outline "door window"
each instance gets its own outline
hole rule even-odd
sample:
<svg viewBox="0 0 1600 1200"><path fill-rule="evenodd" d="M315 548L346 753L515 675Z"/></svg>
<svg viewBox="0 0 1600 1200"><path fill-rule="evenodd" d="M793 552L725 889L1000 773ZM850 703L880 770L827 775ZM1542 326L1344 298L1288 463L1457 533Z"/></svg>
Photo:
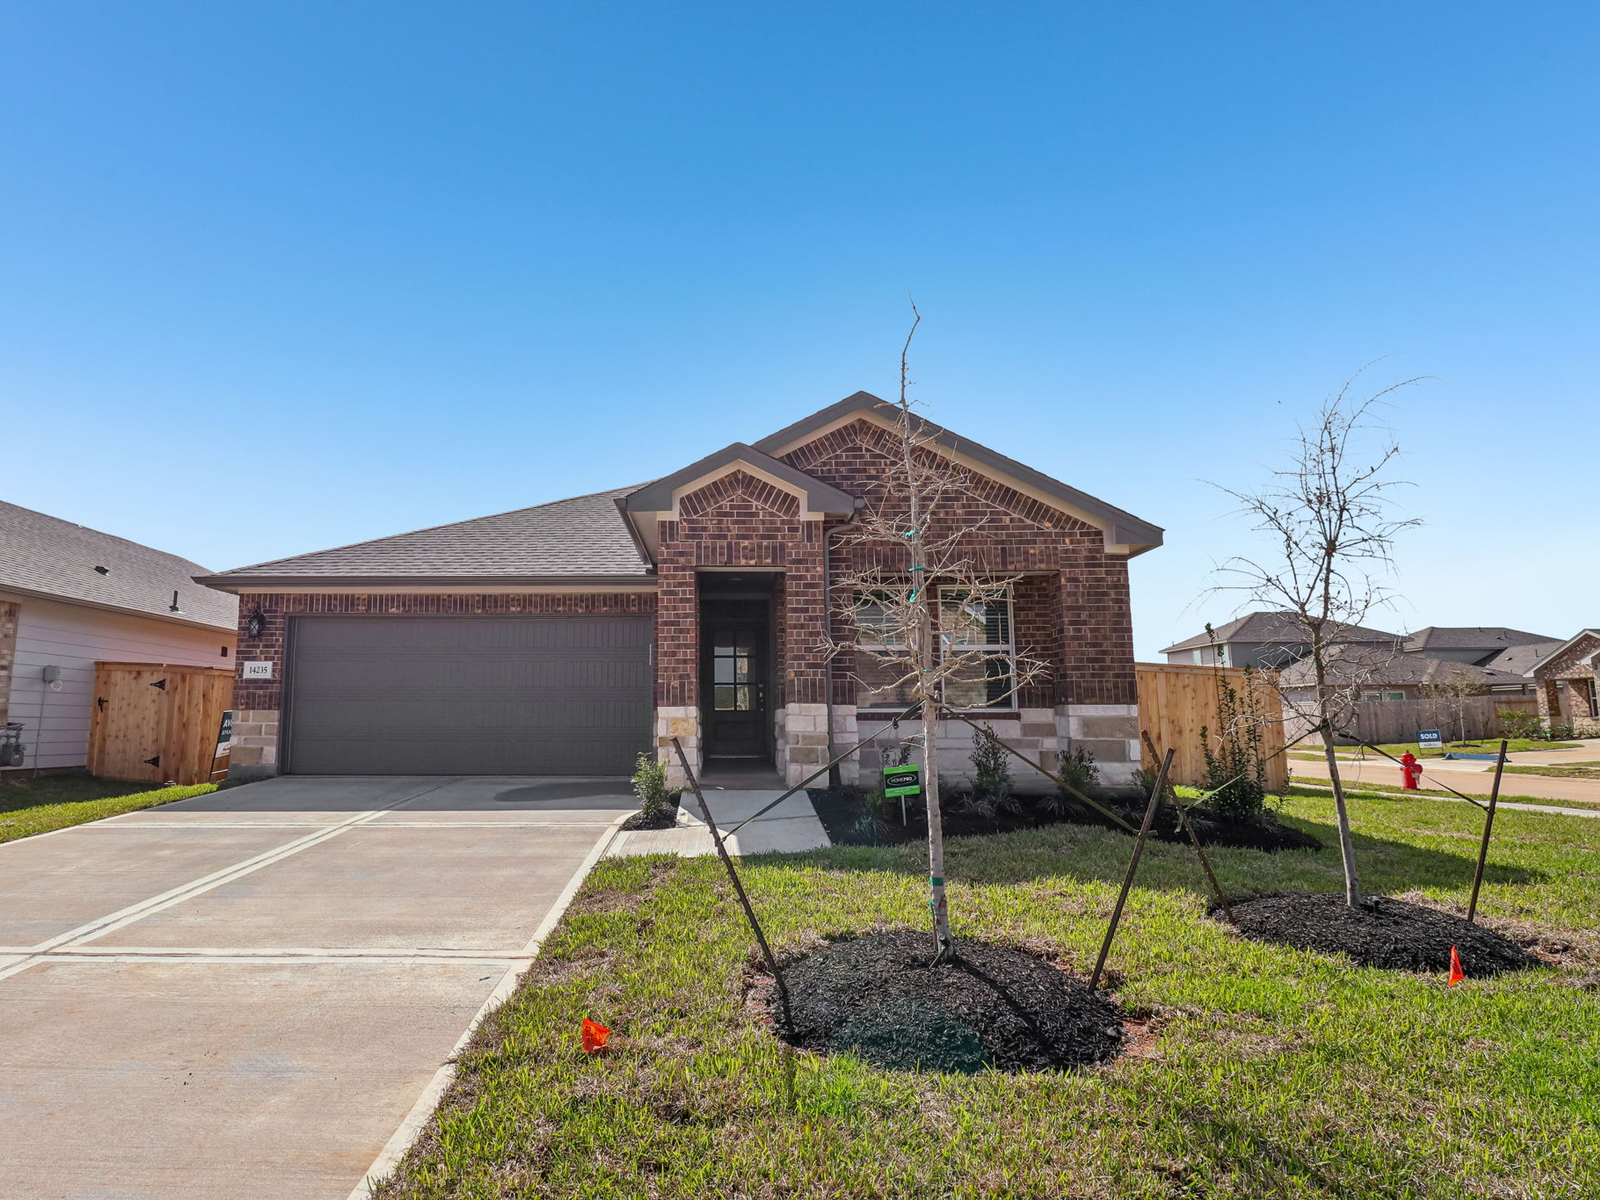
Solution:
<svg viewBox="0 0 1600 1200"><path fill-rule="evenodd" d="M747 632L723 631L713 634L713 704L716 711L737 712L752 711L754 707L751 674L752 638Z"/></svg>

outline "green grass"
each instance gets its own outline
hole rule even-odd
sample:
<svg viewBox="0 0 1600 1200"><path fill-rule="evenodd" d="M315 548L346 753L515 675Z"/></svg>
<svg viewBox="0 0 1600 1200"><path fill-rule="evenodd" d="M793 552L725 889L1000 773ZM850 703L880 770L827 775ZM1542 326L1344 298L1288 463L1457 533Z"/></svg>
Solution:
<svg viewBox="0 0 1600 1200"><path fill-rule="evenodd" d="M1556 765L1544 765L1526 766L1508 765L1503 769L1507 773L1540 775L1557 778L1600 778L1600 761L1585 761Z"/></svg>
<svg viewBox="0 0 1600 1200"><path fill-rule="evenodd" d="M1584 819L1509 811L1501 817L1480 908L1490 922L1534 923L1570 946L1572 965L1446 989L1441 978L1359 969L1340 959L1243 941L1206 916L1202 878L1186 848L1151 843L1113 955L1117 1000L1155 1031L1140 1051L1093 1070L1051 1075L916 1076L878 1071L849 1056L796 1056L796 1110L787 1110L780 1049L744 997L753 944L715 859L603 860L515 995L483 1024L460 1059L457 1083L381 1197L916 1197L1575 1197L1600 1195L1600 943L1600 840ZM952 913L958 932L1050 950L1087 974L1132 843L1108 830L1059 827L949 843ZM924 922L925 850L915 847L833 849L744 860L744 879L775 943L793 949L830 935ZM1481 816L1464 805L1368 798L1351 802L1367 889L1460 907L1469 888ZM1337 852L1272 855L1217 848L1213 861L1228 890L1340 887ZM1327 797L1289 796L1282 813L1334 844ZM588 1058L579 1051L579 1020L587 1015L614 1029L613 1050Z"/></svg>
<svg viewBox="0 0 1600 1200"><path fill-rule="evenodd" d="M7 783L0 787L0 843L11 840L176 801L216 790L217 784L166 787L152 790L148 783L103 780L81 775L58 775Z"/></svg>

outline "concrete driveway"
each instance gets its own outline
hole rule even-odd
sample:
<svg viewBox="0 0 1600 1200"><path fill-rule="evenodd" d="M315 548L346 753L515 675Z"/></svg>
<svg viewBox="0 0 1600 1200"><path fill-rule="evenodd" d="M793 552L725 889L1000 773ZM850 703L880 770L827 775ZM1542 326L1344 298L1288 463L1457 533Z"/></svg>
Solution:
<svg viewBox="0 0 1600 1200"><path fill-rule="evenodd" d="M505 996L621 816L636 807L625 781L429 777L343 778L285 777L0 846L0 1194L42 1198L334 1198L365 1194L364 1176L402 1148L447 1081L442 1067L480 1010Z"/></svg>

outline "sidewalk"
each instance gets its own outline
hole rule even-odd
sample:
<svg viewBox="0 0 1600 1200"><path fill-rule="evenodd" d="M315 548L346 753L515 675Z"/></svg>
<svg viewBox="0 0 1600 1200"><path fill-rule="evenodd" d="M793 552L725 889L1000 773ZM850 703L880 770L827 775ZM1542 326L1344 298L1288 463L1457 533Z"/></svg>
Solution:
<svg viewBox="0 0 1600 1200"><path fill-rule="evenodd" d="M781 790L708 790L704 795L730 854L743 855L777 852L794 852L826 847L832 845L807 796L803 790L733 834L726 833L783 794ZM627 831L616 836L608 850L607 857L671 854L687 857L706 856L716 853L710 831L698 814L698 804L692 792L685 792L680 803L676 829Z"/></svg>
<svg viewBox="0 0 1600 1200"><path fill-rule="evenodd" d="M1502 796L1527 796L1600 805L1600 779L1556 778L1539 775L1507 774L1502 777L1501 792ZM1424 760L1423 788L1430 787L1430 776L1466 794L1487 796L1492 785L1493 762ZM1399 766L1379 756L1370 756L1363 762L1341 760L1339 765L1341 779L1353 786L1362 782L1400 785L1403 781ZM1295 761L1290 764L1292 776L1311 782L1326 782L1330 776L1325 761ZM1535 755L1516 755L1515 764L1528 763Z"/></svg>

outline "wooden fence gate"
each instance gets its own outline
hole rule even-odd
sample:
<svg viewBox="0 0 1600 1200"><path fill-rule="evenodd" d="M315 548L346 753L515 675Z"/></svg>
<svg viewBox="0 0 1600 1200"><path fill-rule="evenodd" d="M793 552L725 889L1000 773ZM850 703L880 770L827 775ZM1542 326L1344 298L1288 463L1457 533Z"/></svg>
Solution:
<svg viewBox="0 0 1600 1200"><path fill-rule="evenodd" d="M231 705L233 673L227 669L171 664L98 662L96 668L87 765L92 775L115 779L190 784L220 781L226 777L228 760L223 729L224 717Z"/></svg>
<svg viewBox="0 0 1600 1200"><path fill-rule="evenodd" d="M1260 672L1251 672L1249 682L1243 669L1196 665L1137 663L1136 672L1140 724L1161 751L1175 750L1171 776L1175 782L1197 786L1206 785L1206 767L1200 741L1200 727L1207 726L1214 737L1221 724L1217 678L1219 674L1242 695L1251 687L1255 710L1260 714L1261 749L1266 761L1266 782L1268 790L1279 795L1288 785L1288 762L1282 752L1284 737L1278 697ZM1153 765L1144 751L1145 766Z"/></svg>

